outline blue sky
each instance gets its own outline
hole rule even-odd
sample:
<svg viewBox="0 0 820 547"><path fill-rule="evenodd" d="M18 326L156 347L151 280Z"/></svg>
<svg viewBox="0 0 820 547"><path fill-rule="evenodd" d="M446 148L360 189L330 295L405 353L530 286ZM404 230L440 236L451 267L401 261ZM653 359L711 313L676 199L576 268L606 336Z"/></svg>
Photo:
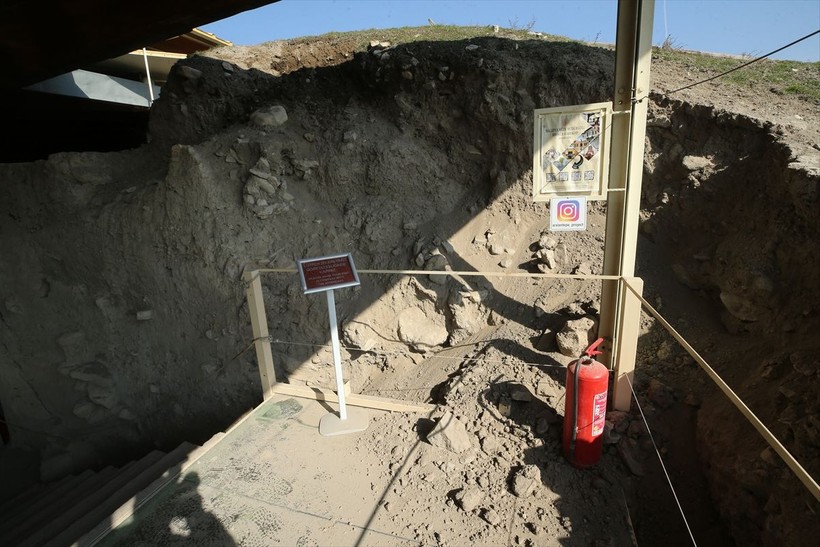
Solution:
<svg viewBox="0 0 820 547"><path fill-rule="evenodd" d="M200 28L239 45L253 45L268 41L323 34L327 32L428 25L428 18L439 24L468 25L492 25L525 28L532 24L532 30L592 42L615 43L617 0L283 0ZM656 0L653 43L659 46L669 34L675 46L693 50L740 55L762 55L820 29L820 0ZM820 35L816 35L778 54L772 58L820 62Z"/></svg>

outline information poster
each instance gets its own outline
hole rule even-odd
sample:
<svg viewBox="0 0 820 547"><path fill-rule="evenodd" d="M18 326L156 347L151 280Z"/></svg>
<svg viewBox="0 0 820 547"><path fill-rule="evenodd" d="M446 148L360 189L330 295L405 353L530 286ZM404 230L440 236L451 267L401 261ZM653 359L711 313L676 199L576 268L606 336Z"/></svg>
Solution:
<svg viewBox="0 0 820 547"><path fill-rule="evenodd" d="M605 199L605 191L608 174L608 140L611 121L611 103L596 103L596 104L540 109L534 111L533 201L548 201L553 197L571 195L581 195L591 199Z"/></svg>

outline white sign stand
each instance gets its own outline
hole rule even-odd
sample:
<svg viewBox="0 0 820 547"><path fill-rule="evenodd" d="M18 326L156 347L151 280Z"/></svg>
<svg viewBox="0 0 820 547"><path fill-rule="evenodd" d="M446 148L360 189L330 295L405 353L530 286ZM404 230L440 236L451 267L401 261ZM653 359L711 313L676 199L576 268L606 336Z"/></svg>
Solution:
<svg viewBox="0 0 820 547"><path fill-rule="evenodd" d="M341 357L336 314L334 289L326 290L332 346L332 351L335 371L337 391L339 402L339 414L328 414L320 419L319 431L322 436L332 436L358 432L366 430L369 424L369 415L365 408L351 408L349 413L346 404Z"/></svg>
<svg viewBox="0 0 820 547"><path fill-rule="evenodd" d="M338 416L332 412L320 418L319 431L322 436L332 436L358 432L366 430L369 424L369 414L365 408L347 408L345 397L344 383L336 311L334 288L354 286L360 284L352 259L349 254L298 261L300 276L305 294L322 291L326 292L335 373L339 408Z"/></svg>

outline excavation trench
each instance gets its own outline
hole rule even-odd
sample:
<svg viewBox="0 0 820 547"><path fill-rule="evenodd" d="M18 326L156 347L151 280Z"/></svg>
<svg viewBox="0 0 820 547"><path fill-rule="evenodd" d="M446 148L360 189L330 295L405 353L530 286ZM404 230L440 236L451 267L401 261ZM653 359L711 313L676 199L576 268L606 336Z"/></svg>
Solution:
<svg viewBox="0 0 820 547"><path fill-rule="evenodd" d="M590 203L588 232L545 234L548 209L530 198L532 109L606 101L611 95L613 52L570 43L479 38L466 42L422 42L357 52L336 66L304 67L276 77L247 65L248 50L221 51L222 61L197 56L176 67L150 117L151 144L127 152L55 154L40 162L0 165L0 216L3 408L14 446L38 453L42 481L132 458L154 447L169 449L184 441L202 443L260 401L259 377L253 351L242 273L259 268L292 268L296 259L352 251L359 269L534 271L542 247L555 251L554 272L601 271L606 206ZM371 275L357 288L337 291L346 369L354 391L435 403L462 421L472 441L466 457L425 445L402 501L423 510L395 517L421 543L514 541L523 544L606 544L615 529L628 534L627 510L640 544L688 545L689 538L638 413L629 413L622 439L607 446L601 466L587 473L572 469L559 456L565 358L551 338L568 320L598 316L600 282L511 278ZM651 96L637 272L646 281L646 294L715 365L816 475L818 468L816 368L818 289L812 276L817 258L802 251L820 236L815 210L817 177L767 122L658 94ZM813 501L754 437L695 365L651 319L644 317L635 387L700 545L775 544L808 545L817 525L811 518ZM333 381L324 298L302 295L294 275L268 274L263 289L278 379L320 385ZM391 461L389 432L407 430L398 417L384 420L384 434L364 436L359 448L375 461ZM288 51L267 44L254 51L257 65L265 54L281 73ZM480 489L485 501L467 510L452 491ZM517 475L540 477L535 492L514 493ZM631 457L644 471L640 478L627 462ZM339 46L316 44L318 54Z"/></svg>

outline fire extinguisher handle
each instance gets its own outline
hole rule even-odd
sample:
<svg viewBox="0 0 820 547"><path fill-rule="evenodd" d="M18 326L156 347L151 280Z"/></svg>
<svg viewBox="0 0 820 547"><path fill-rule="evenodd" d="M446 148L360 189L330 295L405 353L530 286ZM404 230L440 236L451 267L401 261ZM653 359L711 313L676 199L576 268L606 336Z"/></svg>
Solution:
<svg viewBox="0 0 820 547"><path fill-rule="evenodd" d="M600 344L604 342L604 338L600 337L595 341L582 353L592 359L594 356L602 354L603 352L596 349L600 346Z"/></svg>

